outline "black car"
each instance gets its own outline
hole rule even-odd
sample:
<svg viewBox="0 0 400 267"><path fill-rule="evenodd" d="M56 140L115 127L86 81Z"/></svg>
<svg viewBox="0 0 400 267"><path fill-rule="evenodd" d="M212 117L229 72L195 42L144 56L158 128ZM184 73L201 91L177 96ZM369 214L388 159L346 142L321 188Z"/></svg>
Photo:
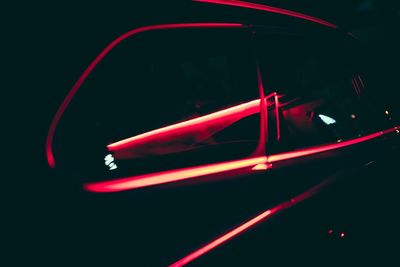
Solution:
<svg viewBox="0 0 400 267"><path fill-rule="evenodd" d="M136 266L182 266L188 264L203 266L263 266L272 263L281 265L305 262L312 258L322 265L328 264L332 253L356 256L374 246L366 241L364 220L370 220L377 207L383 207L395 197L395 191L380 196L380 187L395 187L400 130L396 111L385 102L384 80L366 47L347 31L325 20L288 10L240 1L218 0L196 0L181 9L182 14L168 20L137 27L114 40L91 62L64 100L54 117L46 140L46 153L49 166L54 169L65 192L79 205L83 205L90 222L81 226L88 246L94 247L97 257L112 264L124 262Z"/></svg>

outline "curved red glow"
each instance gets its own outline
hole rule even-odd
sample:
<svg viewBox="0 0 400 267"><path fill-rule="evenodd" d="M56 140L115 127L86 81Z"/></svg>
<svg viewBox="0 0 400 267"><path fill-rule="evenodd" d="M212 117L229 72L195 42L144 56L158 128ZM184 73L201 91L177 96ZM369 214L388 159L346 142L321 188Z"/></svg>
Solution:
<svg viewBox="0 0 400 267"><path fill-rule="evenodd" d="M167 29L190 28L222 28L241 27L244 25L237 23L182 23L180 24L167 24L146 26L129 31L117 38L108 45L89 65L73 86L61 104L51 122L46 140L46 155L48 163L51 168L55 168L55 159L52 146L54 136L58 123L69 104L80 87L99 62L118 44L122 41L136 34L147 31L156 30Z"/></svg>
<svg viewBox="0 0 400 267"><path fill-rule="evenodd" d="M183 266L189 263L203 255L212 250L242 233L252 227L264 221L274 214L281 211L289 208L311 197L333 182L335 180L332 178L324 181L295 197L285 202L265 211L253 218L249 220L225 234L188 255L172 264L168 267L178 267Z"/></svg>
<svg viewBox="0 0 400 267"><path fill-rule="evenodd" d="M200 2L225 5L259 10L279 14L285 15L302 19L310 21L329 27L334 28L338 28L338 26L325 20L308 15L293 11L275 7L259 4L242 1L230 0L192 0L195 2Z"/></svg>
<svg viewBox="0 0 400 267"><path fill-rule="evenodd" d="M257 157L214 164L211 164L194 167L178 169L154 173L123 178L109 181L92 183L85 185L84 187L87 191L96 192L115 192L129 190L162 184L180 181L199 177L209 175L242 169L249 168L249 172L254 171L252 168L260 164L265 164L267 159L265 156Z"/></svg>

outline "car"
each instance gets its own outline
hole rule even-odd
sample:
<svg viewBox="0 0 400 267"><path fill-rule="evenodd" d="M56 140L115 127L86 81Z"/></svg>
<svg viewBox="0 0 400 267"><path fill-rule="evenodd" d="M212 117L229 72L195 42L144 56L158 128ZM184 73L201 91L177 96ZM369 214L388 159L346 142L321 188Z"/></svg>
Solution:
<svg viewBox="0 0 400 267"><path fill-rule="evenodd" d="M90 222L84 229L92 240L91 244L104 255L111 251L122 255L108 259L144 265L181 266L188 264L203 266L237 266L276 263L293 263L316 254L326 261L330 252L353 246L351 236L363 239L358 231L360 218L369 218L372 206L367 200L380 191L376 181L385 186L394 187L400 128L395 110L387 105L380 75L369 57L367 48L346 30L328 21L293 11L249 2L224 0L195 0L180 10L183 14L173 19L138 27L116 38L90 63L61 104L50 126L46 142L46 153L49 167L53 169L66 193L90 214Z"/></svg>

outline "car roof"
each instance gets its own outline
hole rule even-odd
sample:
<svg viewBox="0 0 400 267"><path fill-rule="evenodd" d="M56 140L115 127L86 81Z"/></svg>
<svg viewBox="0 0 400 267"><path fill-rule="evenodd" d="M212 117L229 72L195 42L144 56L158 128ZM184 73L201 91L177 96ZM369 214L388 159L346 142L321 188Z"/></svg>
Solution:
<svg viewBox="0 0 400 267"><path fill-rule="evenodd" d="M269 5L233 0L187 0L187 1L168 3L163 3L149 7L143 12L139 8L132 13L132 20L134 24L129 24L130 28L125 28L125 31L131 30L132 28L151 25L175 23L209 22L222 23L240 23L249 26L265 26L279 28L295 28L301 31L312 31L316 33L324 34L349 35L347 31L341 27L329 21L310 15ZM151 16L143 14L152 14ZM154 9L153 13L150 11Z"/></svg>

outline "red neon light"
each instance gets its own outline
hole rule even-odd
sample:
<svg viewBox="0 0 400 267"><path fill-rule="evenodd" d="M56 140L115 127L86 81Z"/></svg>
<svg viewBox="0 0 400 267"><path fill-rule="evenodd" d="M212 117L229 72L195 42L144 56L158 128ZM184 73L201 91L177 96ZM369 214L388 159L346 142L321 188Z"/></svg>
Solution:
<svg viewBox="0 0 400 267"><path fill-rule="evenodd" d="M138 145L149 142L153 142L157 139L165 138L168 136L173 136L193 134L193 135L201 129L213 127L214 131L218 131L243 118L259 112L260 100L253 100L230 108L199 117L186 121L161 128L125 139L108 145L107 148L111 151L116 151L129 148Z"/></svg>
<svg viewBox="0 0 400 267"><path fill-rule="evenodd" d="M280 138L280 124L279 107L279 101L277 93L275 93L274 97L275 103L275 107L276 121L277 135L277 139L279 142Z"/></svg>
<svg viewBox="0 0 400 267"><path fill-rule="evenodd" d="M146 26L132 30L124 34L117 38L113 41L91 62L87 68L79 78L67 95L58 109L50 125L46 141L46 155L48 163L51 168L55 168L55 159L53 150L52 145L55 132L60 119L74 96L80 87L99 62L118 44L122 41L136 34L147 31L154 30L168 29L187 28L206 28L210 27L215 28L219 28L242 27L242 24L234 23L185 23L181 24L167 24Z"/></svg>
<svg viewBox="0 0 400 267"><path fill-rule="evenodd" d="M389 129L354 139L334 144L324 145L288 152L267 156L263 156L220 163L167 171L142 175L101 182L97 182L85 185L84 188L89 191L94 192L116 192L174 182L196 178L200 176L215 174L223 172L232 171L244 168L254 167L259 164L265 164L271 169L272 164L283 160L287 160L311 155L341 148L364 142L383 135L396 131L398 127L394 127ZM254 170L258 170L257 166Z"/></svg>
<svg viewBox="0 0 400 267"><path fill-rule="evenodd" d="M324 145L297 150L289 152L282 153L268 156L268 163L274 163L283 160L294 159L292 158L302 157L310 155L328 151L337 149L353 145L367 141L381 136L395 131L398 127L394 127L389 129L361 137L338 143L328 145Z"/></svg>
<svg viewBox="0 0 400 267"><path fill-rule="evenodd" d="M259 92L260 99L264 99L260 103L260 117L261 121L260 126L260 136L259 145L257 149L257 152L259 152L263 155L267 154L266 153L265 148L266 141L268 137L268 124L267 97L265 97L263 84L261 71L258 62L257 63L257 69L256 67L257 75L257 81Z"/></svg>
<svg viewBox="0 0 400 267"><path fill-rule="evenodd" d="M338 28L338 26L327 21L308 15L280 8L264 5L253 3L243 1L229 0L192 0L195 2L203 2L208 3L225 5L234 6L252 9L265 11L273 13L285 15L302 19L314 22L323 25L333 28Z"/></svg>
<svg viewBox="0 0 400 267"><path fill-rule="evenodd" d="M252 219L243 224L231 231L224 235L209 243L205 246L199 249L178 261L168 266L177 267L183 266L194 260L199 257L213 249L229 240L243 232L252 226L253 226L278 211L280 209L271 209L264 212Z"/></svg>
<svg viewBox="0 0 400 267"><path fill-rule="evenodd" d="M185 180L195 178L202 176L237 170L256 166L259 164L265 164L267 159L264 155L260 157L257 157L226 162L214 164L205 165L197 167L193 167L166 171L142 175L130 177L114 180L102 182L98 182L85 185L84 189L93 192L116 192L151 186ZM249 169L249 173L253 170Z"/></svg>
<svg viewBox="0 0 400 267"><path fill-rule="evenodd" d="M271 209L266 210L257 216L241 225L218 238L204 246L172 264L168 267L180 267L185 265L208 252L215 248L219 246L252 227L268 218L272 215L276 213L289 208L296 204L301 202L311 197L317 193L322 189L332 183L334 179L328 179L295 197L290 200L278 205Z"/></svg>

